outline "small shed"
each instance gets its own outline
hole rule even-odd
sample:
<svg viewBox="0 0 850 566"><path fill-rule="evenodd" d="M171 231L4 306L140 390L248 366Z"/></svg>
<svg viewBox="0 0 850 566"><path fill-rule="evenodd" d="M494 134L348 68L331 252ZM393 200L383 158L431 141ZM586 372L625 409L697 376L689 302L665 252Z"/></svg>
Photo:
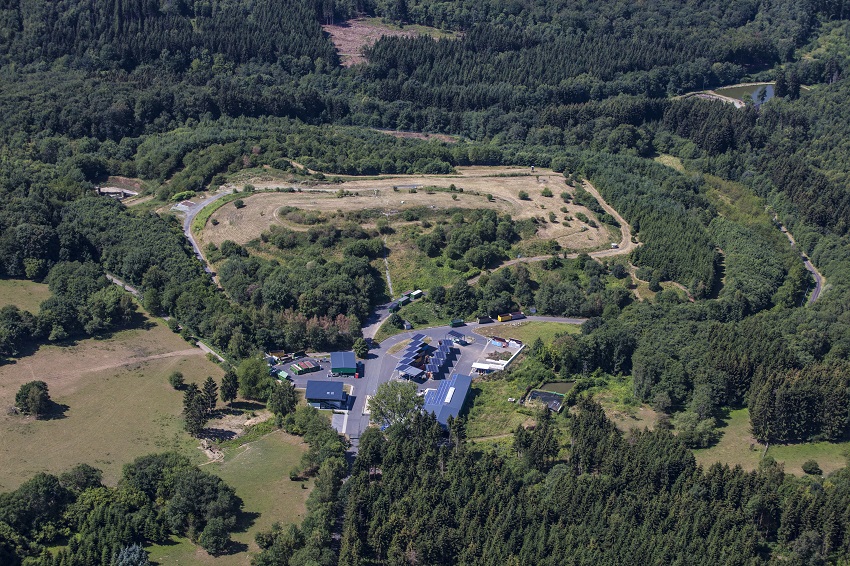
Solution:
<svg viewBox="0 0 850 566"><path fill-rule="evenodd" d="M412 324L409 321L405 320L403 322L403 326L404 330L412 330L413 328Z"/></svg>
<svg viewBox="0 0 850 566"><path fill-rule="evenodd" d="M353 351L344 351L342 352L332 352L330 356L331 360L331 373L343 375L354 375L357 371L357 367L355 355Z"/></svg>
<svg viewBox="0 0 850 566"><path fill-rule="evenodd" d="M344 409L348 402L348 396L344 389L343 383L336 381L311 381L307 381L305 397L308 404L316 408L323 409Z"/></svg>

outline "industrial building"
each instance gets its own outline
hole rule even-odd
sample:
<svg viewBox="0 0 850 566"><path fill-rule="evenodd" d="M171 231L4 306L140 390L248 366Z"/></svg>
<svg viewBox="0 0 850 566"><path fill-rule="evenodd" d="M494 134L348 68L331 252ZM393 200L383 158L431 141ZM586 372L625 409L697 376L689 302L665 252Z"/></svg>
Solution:
<svg viewBox="0 0 850 566"><path fill-rule="evenodd" d="M442 382L436 390L428 390L425 395L424 408L425 413L434 413L438 422L445 427L449 417L457 418L463 407L467 395L471 386L472 377L460 374L453 374L451 378Z"/></svg>
<svg viewBox="0 0 850 566"><path fill-rule="evenodd" d="M353 351L344 351L340 352L333 352L330 354L331 366L331 373L335 375L354 375L357 371L356 357Z"/></svg>

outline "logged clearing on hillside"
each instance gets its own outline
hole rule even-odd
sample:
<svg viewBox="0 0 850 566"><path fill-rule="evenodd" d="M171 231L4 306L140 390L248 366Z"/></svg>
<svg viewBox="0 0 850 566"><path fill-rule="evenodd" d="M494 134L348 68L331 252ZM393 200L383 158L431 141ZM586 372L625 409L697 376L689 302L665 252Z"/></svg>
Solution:
<svg viewBox="0 0 850 566"><path fill-rule="evenodd" d="M381 176L364 178L346 177L343 183L309 188L293 193L258 193L244 199L246 207L239 209L227 204L211 216L218 224L208 223L198 238L202 246L212 243L220 245L225 239L244 244L258 237L272 225L280 225L295 230L307 230L306 226L289 223L276 212L283 206L326 212L379 209L392 218L406 209L424 206L437 210L453 208L488 209L510 215L516 220L535 218L539 219L536 239L557 241L562 248L586 251L605 247L619 237L591 211L572 202L566 204L560 196L562 192L574 193L575 189L567 183L563 175L547 169L538 169L533 173L525 167L457 167L457 175L423 175ZM258 179L251 183L258 189L288 188L293 185L278 180ZM578 219L579 212L596 224L596 228ZM351 193L357 196L337 197L340 191ZM552 192L552 197L541 196L545 188ZM528 194L527 200L519 198L522 191ZM457 192L447 192L451 185L456 186ZM431 191L427 187L436 187L443 190ZM551 221L550 213L555 214L555 222Z"/></svg>
<svg viewBox="0 0 850 566"><path fill-rule="evenodd" d="M120 475L121 467L138 456L168 450L179 450L200 463L204 458L195 441L183 431L181 417L183 394L169 386L168 377L173 371L183 372L186 382L200 383L209 375L220 381L224 371L207 359L201 350L189 344L160 323L147 319L146 327L117 332L107 338L82 340L70 346L44 345L36 353L0 367L0 447L0 491L12 490L39 471L59 473L78 463L87 463L103 470L105 483L114 484ZM51 399L61 407L52 420L36 420L30 417L6 414L5 409L14 405L15 394L22 383L40 379L48 384Z"/></svg>
<svg viewBox="0 0 850 566"><path fill-rule="evenodd" d="M455 34L420 25L411 25L403 27L384 23L379 18L357 18L339 24L323 25L322 29L329 34L332 41L338 52L342 66L348 67L365 62L364 49L371 46L383 36L396 37L415 37L421 35L428 35L436 38L449 37L454 37Z"/></svg>

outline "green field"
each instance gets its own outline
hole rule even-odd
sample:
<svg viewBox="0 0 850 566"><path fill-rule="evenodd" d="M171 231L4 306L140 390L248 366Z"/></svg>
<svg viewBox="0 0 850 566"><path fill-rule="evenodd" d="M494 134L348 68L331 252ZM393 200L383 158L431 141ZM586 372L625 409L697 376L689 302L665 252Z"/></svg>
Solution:
<svg viewBox="0 0 850 566"><path fill-rule="evenodd" d="M481 380L474 382L467 401L470 405L467 424L467 435L470 439L491 437L509 434L520 425L533 422L535 410L523 407L513 402L509 402L508 398L520 399L525 391L525 384L518 381L511 381L499 379L486 381Z"/></svg>
<svg viewBox="0 0 850 566"><path fill-rule="evenodd" d="M751 434L748 409L732 410L721 426L722 437L716 445L708 449L694 450L697 461L705 467L717 461L732 466L739 465L746 470L756 469L765 452L765 447L757 443ZM771 445L765 453L783 464L786 472L802 476L801 466L804 462L811 459L816 460L825 474L847 465L850 448L850 442L834 443L822 442L782 445Z"/></svg>
<svg viewBox="0 0 850 566"><path fill-rule="evenodd" d="M306 448L299 438L278 431L267 435L256 441L228 451L224 462L206 465L203 469L219 476L236 490L236 494L243 499L244 505L240 529L232 538L235 542L233 554L216 557L211 556L185 538L173 538L173 544L153 546L149 548L151 560L160 564L241 566L250 564L250 554L260 551L254 540L256 533L269 529L274 521L283 524L300 523L306 512L305 503L313 482L292 482L288 476L289 469L298 463Z"/></svg>
<svg viewBox="0 0 850 566"><path fill-rule="evenodd" d="M33 282L28 280L10 279L0 279L0 307L8 305L14 305L23 310L26 310L34 314L38 313L40 304L50 297L49 287L45 284Z"/></svg>
<svg viewBox="0 0 850 566"><path fill-rule="evenodd" d="M527 321L523 322L512 322L480 326L474 331L481 335L491 337L496 336L508 339L516 339L530 345L535 339L540 338L546 344L550 344L558 334L580 334L580 325L557 322Z"/></svg>
<svg viewBox="0 0 850 566"><path fill-rule="evenodd" d="M107 338L82 340L65 346L45 345L32 354L0 367L0 407L13 406L15 394L21 384L34 379L44 380L48 385L52 401L66 408L51 419L41 420L3 413L0 417L0 491L15 488L38 471L61 472L78 463L85 462L102 469L106 483L114 485L124 464L141 455L164 450L179 450L197 462L202 460L202 453L194 447L198 444L181 429L182 394L170 388L167 377L174 371L182 371L187 382L201 382L208 375L220 380L223 370L208 360L200 349L186 342L156 319L144 319L147 327L116 332Z"/></svg>
<svg viewBox="0 0 850 566"><path fill-rule="evenodd" d="M402 307L398 312L399 316L404 320L408 320L415 329L439 326L446 326L451 322L451 317L444 313L442 311L438 305L420 299ZM385 321L376 334L375 339L379 342L387 338L405 331L391 326L388 321Z"/></svg>

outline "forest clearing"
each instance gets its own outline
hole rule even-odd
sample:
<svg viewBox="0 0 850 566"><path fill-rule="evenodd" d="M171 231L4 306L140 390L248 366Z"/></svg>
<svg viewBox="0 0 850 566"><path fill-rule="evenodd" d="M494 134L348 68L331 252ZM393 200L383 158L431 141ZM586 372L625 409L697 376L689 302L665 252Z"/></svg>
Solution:
<svg viewBox="0 0 850 566"><path fill-rule="evenodd" d="M383 37L404 37L411 38L421 35L426 35L437 38L446 37L454 37L455 34L424 26L416 25L403 27L385 23L377 18L357 18L336 24L327 24L322 26L323 30L328 33L336 49L343 67L349 67L366 61L362 52Z"/></svg>
<svg viewBox="0 0 850 566"><path fill-rule="evenodd" d="M850 455L850 442L815 442L784 444L772 444L768 447L755 441L750 428L749 410L744 408L729 411L719 428L721 435L719 441L711 448L694 450L697 462L706 467L716 462L731 466L740 465L744 470L751 471L757 469L761 460L765 457L770 457L783 465L786 472L797 475L803 475L802 464L809 460L815 460L826 475L845 466Z"/></svg>
<svg viewBox="0 0 850 566"><path fill-rule="evenodd" d="M235 553L213 556L199 548L186 538L172 537L172 544L162 544L149 547L152 560L161 564L232 566L249 566L251 553L256 553L259 549L254 539L257 533L268 530L274 522L300 524L306 513L306 498L312 490L314 481L293 482L285 472L298 464L302 455L307 449L302 438L290 435L278 430L255 441L229 451L223 462L206 465L201 468L220 477L235 489L237 495L243 500L245 513L239 519L239 530L233 534Z"/></svg>
<svg viewBox="0 0 850 566"><path fill-rule="evenodd" d="M609 227L602 223L592 211L573 202L566 203L559 195L564 191L574 195L575 187L568 184L564 176L549 169L537 169L533 174L528 167L473 167L457 167L458 175L415 175L381 176L363 178L345 177L342 183L319 188L303 188L302 192L288 193L259 192L245 199L245 207L240 209L230 206L223 207L211 215L219 224L208 223L198 237L202 247L210 243L219 245L226 239L242 245L258 237L271 226L277 224L295 230L307 230L302 226L288 222L277 213L284 206L327 213L377 208L393 216L404 210L424 206L437 210L450 208L491 209L503 214L510 214L514 219L537 218L541 220L535 239L554 240L564 248L588 251L605 247L616 238ZM291 183L274 180L255 179L251 183L259 190L292 187ZM575 217L580 212L598 226L591 226ZM551 213L557 214L556 222L547 221ZM352 196L338 197L340 191L350 192ZM541 196L547 188L553 196ZM522 191L528 195L527 200L519 197ZM487 194L493 195L493 200L488 202ZM453 185L457 191L449 192Z"/></svg>

